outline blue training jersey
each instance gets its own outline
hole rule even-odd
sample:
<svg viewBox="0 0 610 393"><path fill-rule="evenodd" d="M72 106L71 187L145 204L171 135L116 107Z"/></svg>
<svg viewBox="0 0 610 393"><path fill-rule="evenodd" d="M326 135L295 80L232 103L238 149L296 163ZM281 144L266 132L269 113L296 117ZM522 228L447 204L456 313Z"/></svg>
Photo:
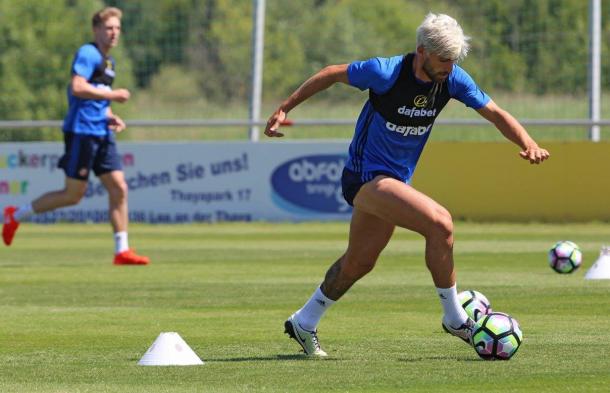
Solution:
<svg viewBox="0 0 610 393"><path fill-rule="evenodd" d="M425 82L415 78L408 57L413 58L412 54L406 56L402 55L388 58L374 58L349 64L347 71L350 84L362 90L369 90L371 98L365 103L357 122L354 135L349 150L349 158L345 166L352 171L361 174L362 181L369 181L378 173L384 173L409 183L417 163L429 136L434 120L449 99L454 98L474 109L479 109L485 106L490 100L489 96L483 92L463 69L456 64L445 82L446 101L437 100L436 106L424 107L427 96L420 94L422 90L429 91L433 86L433 82ZM375 108L371 100L392 93L392 102L397 101L396 94L400 95L403 90L397 93L395 86L400 86L405 92L404 96L408 97L409 103L396 103L392 119L386 119ZM389 120L400 117L400 123L393 123Z"/></svg>
<svg viewBox="0 0 610 393"><path fill-rule="evenodd" d="M108 127L107 112L110 104L110 100L81 99L72 94L71 86L69 85L67 89L68 104L69 108L62 127L64 132L71 132L77 134L104 136L111 132ZM75 55L71 69L72 75L79 75L86 79L89 83L98 88L110 90L115 74L114 68L115 64L114 60L111 56L105 57L93 43L88 43L79 48Z"/></svg>

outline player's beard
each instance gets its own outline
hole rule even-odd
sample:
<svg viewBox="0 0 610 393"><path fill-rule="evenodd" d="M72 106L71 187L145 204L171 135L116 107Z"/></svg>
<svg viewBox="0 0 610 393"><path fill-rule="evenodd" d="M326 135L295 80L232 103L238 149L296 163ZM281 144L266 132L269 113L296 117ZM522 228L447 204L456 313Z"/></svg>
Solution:
<svg viewBox="0 0 610 393"><path fill-rule="evenodd" d="M427 58L424 62L423 67L424 73L434 82L438 83L442 83L447 78L448 74L444 72L436 72L430 64L429 60Z"/></svg>

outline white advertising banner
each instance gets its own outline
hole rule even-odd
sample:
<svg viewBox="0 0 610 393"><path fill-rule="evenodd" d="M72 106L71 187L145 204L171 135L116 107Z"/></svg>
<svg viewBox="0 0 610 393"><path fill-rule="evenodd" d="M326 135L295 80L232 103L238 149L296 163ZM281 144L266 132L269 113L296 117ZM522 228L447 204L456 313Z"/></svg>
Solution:
<svg viewBox="0 0 610 393"><path fill-rule="evenodd" d="M351 210L341 195L341 174L347 155L348 141L300 142L282 142L257 143L243 142L136 143L119 142L119 149L129 190L130 222L167 223L279 220L299 221L308 220L344 220L350 218ZM64 184L64 172L56 166L63 152L63 143L0 143L0 206L19 205L29 202L46 192L61 189ZM108 196L100 181L92 175L89 181L86 195L78 205L36 215L30 219L34 222L108 222Z"/></svg>

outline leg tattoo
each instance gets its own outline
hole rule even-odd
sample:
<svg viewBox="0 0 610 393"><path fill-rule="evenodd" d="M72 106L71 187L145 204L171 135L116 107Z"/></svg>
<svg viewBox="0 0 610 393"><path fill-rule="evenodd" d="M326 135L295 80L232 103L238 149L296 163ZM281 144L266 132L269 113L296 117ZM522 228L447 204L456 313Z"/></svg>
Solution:
<svg viewBox="0 0 610 393"><path fill-rule="evenodd" d="M322 292L329 298L336 301L348 291L349 289L360 277L354 279L354 278L345 275L342 269L342 263L345 255L343 255L328 269L321 287Z"/></svg>

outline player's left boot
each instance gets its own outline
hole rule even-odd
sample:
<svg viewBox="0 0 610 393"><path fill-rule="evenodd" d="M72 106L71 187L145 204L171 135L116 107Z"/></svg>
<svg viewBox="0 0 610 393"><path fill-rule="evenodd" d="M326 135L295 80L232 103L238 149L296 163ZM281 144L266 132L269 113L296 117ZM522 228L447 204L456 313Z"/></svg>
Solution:
<svg viewBox="0 0 610 393"><path fill-rule="evenodd" d="M447 323L443 319L442 326L444 331L465 341L467 344L472 345L472 335L475 327L475 323L472 319L468 318L463 324L458 327L454 327Z"/></svg>
<svg viewBox="0 0 610 393"><path fill-rule="evenodd" d="M284 322L285 331L289 336L291 338L298 342L301 346L306 355L314 357L326 357L327 353L320 346L317 335L317 331L310 331L302 328L296 320L294 313L293 315Z"/></svg>
<svg viewBox="0 0 610 393"><path fill-rule="evenodd" d="M115 255L113 263L115 265L146 265L150 263L150 261L148 257L138 255L131 249L122 252Z"/></svg>
<svg viewBox="0 0 610 393"><path fill-rule="evenodd" d="M4 217L2 235L5 245L10 246L17 230L19 226L19 222L14 218L14 214L17 209L15 206L7 206L4 210Z"/></svg>

